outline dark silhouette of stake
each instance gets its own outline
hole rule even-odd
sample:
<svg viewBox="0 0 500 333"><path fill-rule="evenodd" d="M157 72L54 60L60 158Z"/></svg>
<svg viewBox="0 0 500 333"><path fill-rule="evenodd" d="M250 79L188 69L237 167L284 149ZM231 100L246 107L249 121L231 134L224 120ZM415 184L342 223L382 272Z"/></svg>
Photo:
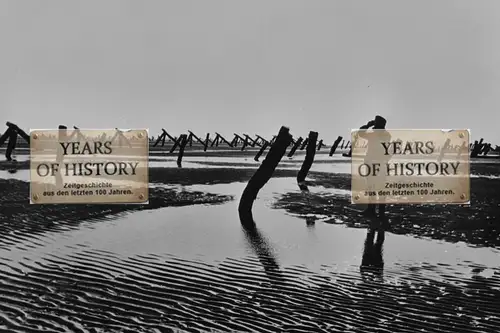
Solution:
<svg viewBox="0 0 500 333"><path fill-rule="evenodd" d="M257 140L252 139L249 135L245 134L244 135L248 140L250 143L251 147L260 146L258 142L257 141Z"/></svg>
<svg viewBox="0 0 500 333"><path fill-rule="evenodd" d="M344 146L345 140L342 140L342 142L340 148L340 149L344 149Z"/></svg>
<svg viewBox="0 0 500 333"><path fill-rule="evenodd" d="M246 147L248 144L248 139L246 136L245 139L243 141L243 145L241 149L242 152Z"/></svg>
<svg viewBox="0 0 500 333"><path fill-rule="evenodd" d="M302 143L301 147L300 145L300 150L303 150L306 146L308 144L309 140L307 137Z"/></svg>
<svg viewBox="0 0 500 333"><path fill-rule="evenodd" d="M292 157L297 149L301 143L302 143L303 139L302 137L299 137L292 148L287 156L288 157Z"/></svg>
<svg viewBox="0 0 500 333"><path fill-rule="evenodd" d="M338 136L338 137L334 142L330 150L329 155L330 156L332 156L335 152L339 144L342 139L342 136Z"/></svg>
<svg viewBox="0 0 500 333"><path fill-rule="evenodd" d="M207 133L206 138L204 145L204 151L206 151L209 143L210 143L210 141L209 137L210 133Z"/></svg>
<svg viewBox="0 0 500 333"><path fill-rule="evenodd" d="M206 142L205 142L202 140L191 131L187 131L191 134L189 134L191 138L190 146L192 146L192 138L193 138L204 146L206 146Z"/></svg>
<svg viewBox="0 0 500 333"><path fill-rule="evenodd" d="M255 161L259 161L259 159L269 145L269 142L267 141L265 141L262 146L261 148L254 158Z"/></svg>
<svg viewBox="0 0 500 333"><path fill-rule="evenodd" d="M269 143L268 140L267 140L262 137L258 135L256 135L257 139L261 141L260 142L261 146L265 144L266 142Z"/></svg>
<svg viewBox="0 0 500 333"><path fill-rule="evenodd" d="M282 126L280 130L275 142L271 147L266 157L258 169L249 181L241 197L238 210L240 214L247 214L251 213L254 201L256 198L259 191L269 180L272 176L277 166L281 160L287 148L290 144L292 138L287 127Z"/></svg>
<svg viewBox="0 0 500 333"><path fill-rule="evenodd" d="M10 161L12 160L12 154L16 146L18 133L17 132L17 131L13 129L10 131L9 140L7 147L6 153L5 155L7 160Z"/></svg>
<svg viewBox="0 0 500 333"><path fill-rule="evenodd" d="M301 168L297 176L297 181L298 183L302 183L305 179L313 163L316 150L316 143L318 136L318 132L310 131L308 139L308 143L306 152L306 156L303 163Z"/></svg>
<svg viewBox="0 0 500 333"><path fill-rule="evenodd" d="M30 137L21 129L16 125L9 122L5 122L8 128L0 138L0 146L8 139L7 149L5 154L7 161L12 161L12 154L15 149L17 142L17 136L20 135L29 145L30 141Z"/></svg>
<svg viewBox="0 0 500 333"><path fill-rule="evenodd" d="M491 144L489 143L485 145L481 152L485 157L489 152L491 149Z"/></svg>
<svg viewBox="0 0 500 333"><path fill-rule="evenodd" d="M470 156L471 157L477 157L482 149L483 145L483 139L482 137L478 143L477 140L476 140Z"/></svg>
<svg viewBox="0 0 500 333"><path fill-rule="evenodd" d="M320 150L323 145L324 147L323 140L321 140L318 142L318 146L317 150L319 151Z"/></svg>
<svg viewBox="0 0 500 333"><path fill-rule="evenodd" d="M156 147L159 143L163 139L164 142L165 134L166 133L162 133L162 134L158 136L158 138L153 145L153 147Z"/></svg>
<svg viewBox="0 0 500 333"><path fill-rule="evenodd" d="M218 147L219 141L219 136L217 133L211 145L212 148L215 144L217 148Z"/></svg>
<svg viewBox="0 0 500 333"><path fill-rule="evenodd" d="M245 139L244 139L239 135L235 133L234 132L235 138L234 136L233 143L232 141L234 147L237 147L238 143L240 142L244 143L245 141ZM244 145L242 149L243 151L244 147Z"/></svg>
<svg viewBox="0 0 500 333"><path fill-rule="evenodd" d="M235 147L237 147L240 140L240 136L238 134L234 133L234 137L232 141L231 140L231 144Z"/></svg>
<svg viewBox="0 0 500 333"><path fill-rule="evenodd" d="M224 138L223 136L218 133L216 133L216 134L220 140L221 140L231 147L233 147L231 143Z"/></svg>
<svg viewBox="0 0 500 333"><path fill-rule="evenodd" d="M186 134L182 134L179 139L178 142L180 141L180 148L177 160L177 164L179 168L180 167L182 166L182 160L184 153L185 147L187 143L187 136Z"/></svg>
<svg viewBox="0 0 500 333"><path fill-rule="evenodd" d="M173 153L178 146L180 146L182 138L184 134L180 135L178 139L174 142L174 144L170 150L169 153Z"/></svg>
<svg viewBox="0 0 500 333"><path fill-rule="evenodd" d="M177 138L171 136L166 130L162 128L162 133L158 138L156 142L155 142L153 146L157 146L161 140L162 144L162 148L165 144L166 137L167 137L173 142L177 141Z"/></svg>

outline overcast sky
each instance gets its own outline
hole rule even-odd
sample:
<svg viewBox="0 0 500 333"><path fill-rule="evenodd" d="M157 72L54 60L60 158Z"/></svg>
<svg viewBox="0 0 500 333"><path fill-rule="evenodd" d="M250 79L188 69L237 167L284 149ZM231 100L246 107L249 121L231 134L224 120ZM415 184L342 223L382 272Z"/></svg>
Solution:
<svg viewBox="0 0 500 333"><path fill-rule="evenodd" d="M500 0L409 1L260 0L178 0L138 1L2 0L0 4L0 120L17 122L22 128L56 128L60 123L83 128L148 128L156 136L162 127L176 135L191 129L200 135L217 131L228 136L235 132L269 135L276 133L281 125L290 126L292 134L304 136L311 130L319 131L321 138L333 142L337 135L345 136L378 114L387 117L389 128L470 128L474 139L481 137L500 145Z"/></svg>

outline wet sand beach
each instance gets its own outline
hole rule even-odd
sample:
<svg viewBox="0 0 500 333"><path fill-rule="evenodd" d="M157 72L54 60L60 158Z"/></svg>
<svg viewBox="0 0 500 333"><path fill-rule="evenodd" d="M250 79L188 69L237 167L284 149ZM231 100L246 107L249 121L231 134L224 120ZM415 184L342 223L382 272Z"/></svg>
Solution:
<svg viewBox="0 0 500 333"><path fill-rule="evenodd" d="M241 224L237 209L240 194L260 163L253 161L254 151L191 153L187 149L181 169L176 166L176 157L160 152L150 156L150 201L148 205L29 205L29 162L19 154L16 173L8 173L11 165L0 162L0 226L0 331L5 332L496 332L500 324L500 227L499 164L494 161L478 161L471 164L472 201L469 207L458 205L405 205L388 207L388 225L370 221L345 208L350 206L350 161L337 155L329 158L326 151L318 154L307 179L307 189L298 187L295 178L303 160L303 151L292 158L284 157L273 177L260 192L253 209L254 226Z"/></svg>

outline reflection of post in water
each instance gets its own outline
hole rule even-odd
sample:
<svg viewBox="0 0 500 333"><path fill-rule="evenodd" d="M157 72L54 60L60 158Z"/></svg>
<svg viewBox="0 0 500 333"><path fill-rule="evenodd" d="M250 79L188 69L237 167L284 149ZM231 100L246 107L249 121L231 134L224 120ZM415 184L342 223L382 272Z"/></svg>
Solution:
<svg viewBox="0 0 500 333"><path fill-rule="evenodd" d="M378 275L382 275L384 266L383 255L383 245L385 238L385 230L381 227L377 232L373 229L369 229L365 240L363 252L362 256L362 260L360 269L362 274L370 272ZM377 233L377 236L375 240L375 233Z"/></svg>
<svg viewBox="0 0 500 333"><path fill-rule="evenodd" d="M257 256L263 267L271 282L284 282L284 278L283 276L276 258L271 249L270 245L257 228L253 218L252 211L248 212L240 212L240 221L244 231L246 240Z"/></svg>

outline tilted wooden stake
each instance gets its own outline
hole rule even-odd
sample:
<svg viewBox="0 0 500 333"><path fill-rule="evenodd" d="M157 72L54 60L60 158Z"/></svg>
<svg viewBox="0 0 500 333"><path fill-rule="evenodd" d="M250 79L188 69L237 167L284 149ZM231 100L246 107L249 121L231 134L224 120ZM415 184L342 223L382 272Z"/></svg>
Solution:
<svg viewBox="0 0 500 333"><path fill-rule="evenodd" d="M316 150L316 143L318 136L318 132L311 131L309 134L305 160L304 161L300 170L297 176L297 182L300 183L304 181L313 163Z"/></svg>
<svg viewBox="0 0 500 333"><path fill-rule="evenodd" d="M320 140L318 143L317 151L318 150L319 151L324 145L323 140Z"/></svg>
<svg viewBox="0 0 500 333"><path fill-rule="evenodd" d="M338 137L333 144L330 150L329 155L330 156L332 156L335 152L339 144L342 139L342 136L338 136Z"/></svg>
<svg viewBox="0 0 500 333"><path fill-rule="evenodd" d="M182 160L184 152L184 150L188 140L187 141L187 136L186 134L182 134L177 142L180 142L180 148L177 160L177 163L178 167L181 167Z"/></svg>
<svg viewBox="0 0 500 333"><path fill-rule="evenodd" d="M264 142L261 148L254 158L255 161L259 161L260 156L261 156L269 145L269 142L268 141L264 141Z"/></svg>
<svg viewBox="0 0 500 333"><path fill-rule="evenodd" d="M292 157L297 149L300 145L302 143L303 139L302 137L299 137L292 148L287 156L288 157Z"/></svg>
<svg viewBox="0 0 500 333"><path fill-rule="evenodd" d="M283 126L280 130L275 142L271 147L266 157L258 169L249 181L241 197L238 210L240 214L250 214L255 200L260 189L268 182L291 142L291 136L288 128Z"/></svg>

